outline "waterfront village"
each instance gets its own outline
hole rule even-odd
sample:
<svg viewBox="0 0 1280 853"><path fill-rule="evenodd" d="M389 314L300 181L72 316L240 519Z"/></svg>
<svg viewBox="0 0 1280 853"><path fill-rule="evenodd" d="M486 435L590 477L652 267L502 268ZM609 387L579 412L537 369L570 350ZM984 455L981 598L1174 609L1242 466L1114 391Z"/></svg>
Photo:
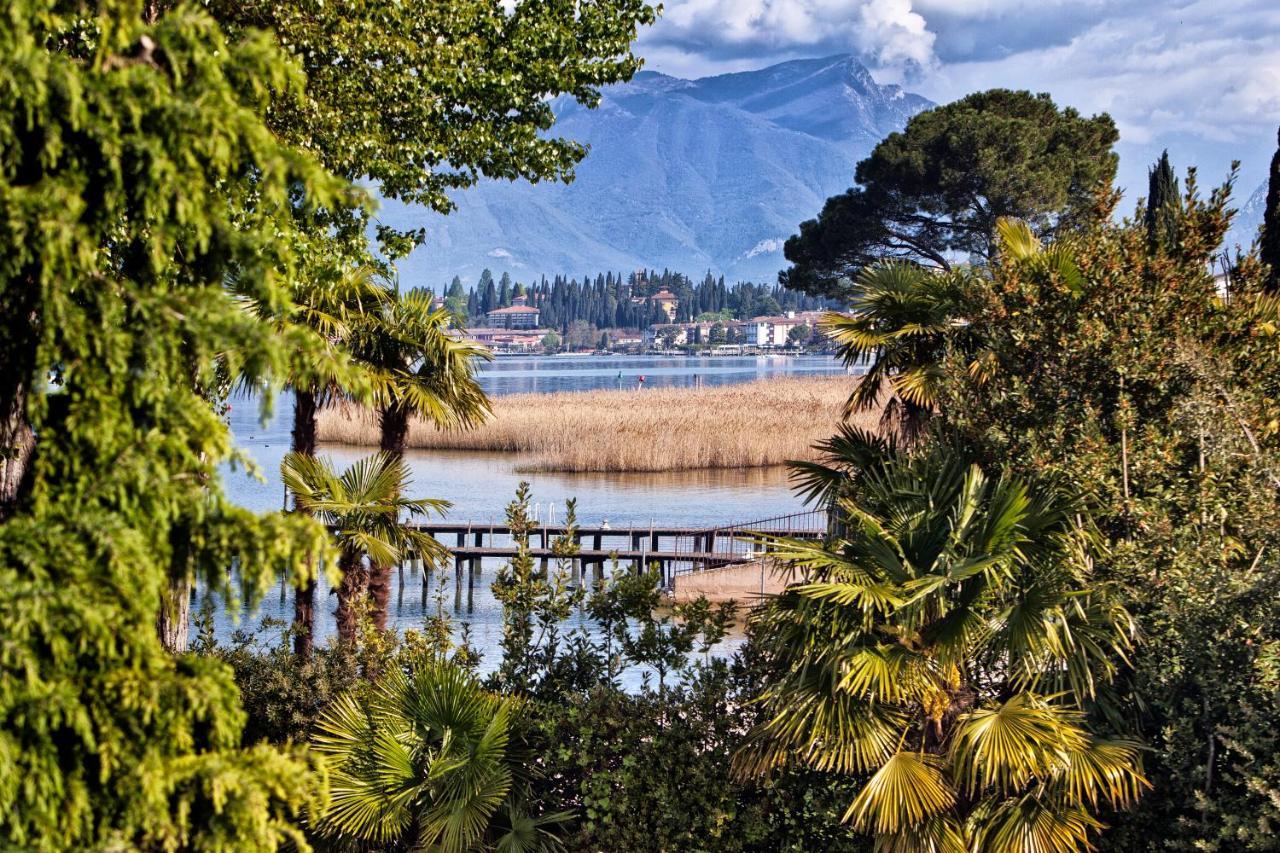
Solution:
<svg viewBox="0 0 1280 853"><path fill-rule="evenodd" d="M542 326L541 311L525 294L513 296L511 305L484 312L481 325L472 322L462 333L465 338L488 347L495 355L584 352L638 354L644 353L740 356L767 353L805 353L823 345L826 339L818 333L818 323L825 312L818 310L803 311L787 310L777 314L756 316L740 320L708 315L685 322L676 322L680 298L668 290L662 289L647 297L630 297L635 305L656 305L669 321L649 324L641 328L596 329L592 327L573 335L570 328L559 329ZM435 305L445 305L445 297L436 297Z"/></svg>

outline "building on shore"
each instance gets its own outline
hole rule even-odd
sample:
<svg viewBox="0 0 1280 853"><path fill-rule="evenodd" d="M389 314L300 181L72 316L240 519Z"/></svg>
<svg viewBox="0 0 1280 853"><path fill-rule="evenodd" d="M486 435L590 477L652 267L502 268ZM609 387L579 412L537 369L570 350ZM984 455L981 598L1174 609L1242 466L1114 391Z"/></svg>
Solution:
<svg viewBox="0 0 1280 853"><path fill-rule="evenodd" d="M530 353L542 351L542 333L538 330L513 330L498 328L476 328L461 331L462 338L484 345L496 354Z"/></svg>
<svg viewBox="0 0 1280 853"><path fill-rule="evenodd" d="M631 297L631 302L636 305L641 305L650 300L665 313L669 321L675 322L679 302L679 298L668 289L663 288L655 293L646 297L636 296Z"/></svg>
<svg viewBox="0 0 1280 853"><path fill-rule="evenodd" d="M517 296L510 307L500 308L487 312L486 319L488 326L495 329L535 329L539 327L540 312L538 308L527 304L527 296Z"/></svg>
<svg viewBox="0 0 1280 853"><path fill-rule="evenodd" d="M784 315L755 317L741 322L739 333L740 342L748 346L764 348L781 348L791 345L790 335L793 330L802 326L814 330L822 312L788 312Z"/></svg>

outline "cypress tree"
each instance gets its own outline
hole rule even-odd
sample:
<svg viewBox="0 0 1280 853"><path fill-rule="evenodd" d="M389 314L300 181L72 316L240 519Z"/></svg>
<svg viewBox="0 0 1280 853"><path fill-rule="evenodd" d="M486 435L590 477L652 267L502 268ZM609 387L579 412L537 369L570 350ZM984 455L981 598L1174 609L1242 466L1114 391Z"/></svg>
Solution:
<svg viewBox="0 0 1280 853"><path fill-rule="evenodd" d="M1271 162L1268 190L1265 203L1263 224L1260 240L1260 259L1270 267L1264 286L1268 292L1273 293L1280 291L1280 132L1278 132L1278 148Z"/></svg>
<svg viewBox="0 0 1280 853"><path fill-rule="evenodd" d="M1181 205L1178 182L1165 149L1156 165L1149 172L1149 190L1144 220L1147 232L1149 253L1167 252L1176 246L1178 227L1181 216Z"/></svg>

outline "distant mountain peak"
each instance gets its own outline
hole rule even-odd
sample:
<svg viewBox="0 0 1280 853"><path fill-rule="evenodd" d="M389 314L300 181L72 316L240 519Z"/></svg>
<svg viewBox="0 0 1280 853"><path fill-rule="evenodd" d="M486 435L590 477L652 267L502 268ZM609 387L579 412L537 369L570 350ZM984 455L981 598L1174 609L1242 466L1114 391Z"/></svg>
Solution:
<svg viewBox="0 0 1280 853"><path fill-rule="evenodd" d="M511 272L515 279L607 269L668 268L688 271L710 269L731 279L772 280L783 265L782 244L802 220L816 216L826 198L849 187L855 165L880 139L932 104L896 85L880 85L856 56L843 54L784 62L761 69L688 80L654 71L640 71L631 82L604 88L601 107L590 111L568 99L557 100L555 133L587 143L590 150L571 185L486 182L456 195L459 210L446 217L388 202L380 218L389 225L427 228L428 242L401 264L401 278L408 283L437 288L457 274L472 282L483 268Z"/></svg>

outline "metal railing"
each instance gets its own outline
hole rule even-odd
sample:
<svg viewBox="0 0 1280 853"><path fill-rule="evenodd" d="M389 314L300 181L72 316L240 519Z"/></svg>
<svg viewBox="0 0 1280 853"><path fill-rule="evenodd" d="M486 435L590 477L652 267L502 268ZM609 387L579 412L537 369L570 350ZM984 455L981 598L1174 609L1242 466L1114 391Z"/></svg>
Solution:
<svg viewBox="0 0 1280 853"><path fill-rule="evenodd" d="M821 539L828 533L829 517L826 508L730 524L710 528L676 539L673 550L678 554L687 554L688 558L675 561L671 570L673 574L684 574L755 560L765 550L762 538L771 535L810 539Z"/></svg>

